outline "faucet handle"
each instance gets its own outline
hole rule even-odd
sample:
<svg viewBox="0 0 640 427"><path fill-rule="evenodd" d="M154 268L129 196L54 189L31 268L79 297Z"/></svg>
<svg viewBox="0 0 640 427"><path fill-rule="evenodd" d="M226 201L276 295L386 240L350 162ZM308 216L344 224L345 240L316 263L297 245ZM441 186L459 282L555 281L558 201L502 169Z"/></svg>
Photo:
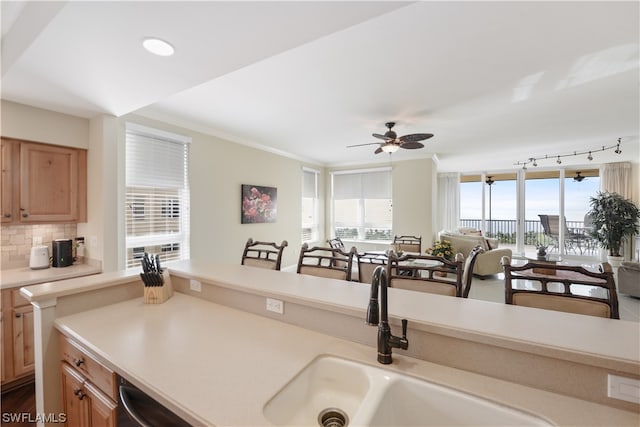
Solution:
<svg viewBox="0 0 640 427"><path fill-rule="evenodd" d="M406 339L406 336L408 323L407 319L402 319L402 331L403 339L407 340Z"/></svg>

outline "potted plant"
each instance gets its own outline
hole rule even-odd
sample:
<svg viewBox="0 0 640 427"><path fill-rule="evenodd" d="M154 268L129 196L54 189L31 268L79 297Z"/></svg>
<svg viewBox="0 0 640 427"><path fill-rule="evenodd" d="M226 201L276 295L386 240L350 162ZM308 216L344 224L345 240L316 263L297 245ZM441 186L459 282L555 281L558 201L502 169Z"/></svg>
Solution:
<svg viewBox="0 0 640 427"><path fill-rule="evenodd" d="M617 193L599 192L596 197L591 197L590 202L591 210L587 213L592 219L593 229L590 234L599 244L603 248L608 250L609 261L612 266L622 261L621 252L621 247L624 241L638 233L638 222L640 219L640 212L637 206L630 200L626 199Z"/></svg>
<svg viewBox="0 0 640 427"><path fill-rule="evenodd" d="M445 259L451 261L453 257L453 250L451 242L447 240L439 240L434 242L434 245L426 250L426 253L430 255L440 257ZM443 277L447 276L447 272L436 272L436 275Z"/></svg>

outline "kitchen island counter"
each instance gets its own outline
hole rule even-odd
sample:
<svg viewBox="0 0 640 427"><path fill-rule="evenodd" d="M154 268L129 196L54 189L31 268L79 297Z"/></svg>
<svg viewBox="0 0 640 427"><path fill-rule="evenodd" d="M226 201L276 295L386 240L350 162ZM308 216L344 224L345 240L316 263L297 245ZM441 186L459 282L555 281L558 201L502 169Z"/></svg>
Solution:
<svg viewBox="0 0 640 427"><path fill-rule="evenodd" d="M56 328L82 345L108 366L128 379L162 404L195 425L271 425L263 414L263 407L282 386L316 357L328 354L375 365L376 353L374 348L333 337L182 294L177 293L164 304L147 305L139 298L59 318L55 322ZM407 357L396 351L391 369L446 385L515 407L544 418L557 425L637 425L638 414L527 387ZM370 328L370 333L375 336L376 328Z"/></svg>

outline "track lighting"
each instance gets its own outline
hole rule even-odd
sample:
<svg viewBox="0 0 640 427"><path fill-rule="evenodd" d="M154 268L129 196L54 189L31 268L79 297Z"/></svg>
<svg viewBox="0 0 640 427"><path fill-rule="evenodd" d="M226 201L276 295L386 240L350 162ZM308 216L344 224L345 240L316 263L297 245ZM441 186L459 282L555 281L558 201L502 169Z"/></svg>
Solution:
<svg viewBox="0 0 640 427"><path fill-rule="evenodd" d="M623 138L618 138L616 143L610 146L604 146L600 149L583 151L580 152L576 151L566 154L552 154L554 155L545 154L544 156L530 157L527 160L514 162L514 165L519 166L525 166L531 163L534 167L538 166L537 160L543 160L556 158L556 164L562 164L561 158L565 157L576 156L587 154L587 160L592 161L593 159L593 152L610 150L614 148L614 152L618 155L622 153L620 146ZM526 170L526 166L522 168Z"/></svg>

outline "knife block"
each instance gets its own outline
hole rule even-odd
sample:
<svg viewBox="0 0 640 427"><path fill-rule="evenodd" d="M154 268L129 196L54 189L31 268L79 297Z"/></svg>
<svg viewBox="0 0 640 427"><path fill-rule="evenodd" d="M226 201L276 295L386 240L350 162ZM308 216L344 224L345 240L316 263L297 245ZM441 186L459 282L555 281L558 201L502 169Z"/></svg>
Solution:
<svg viewBox="0 0 640 427"><path fill-rule="evenodd" d="M163 282L163 286L144 286L144 304L159 304L163 303L167 300L173 296L173 289L169 273L165 270L162 274Z"/></svg>

